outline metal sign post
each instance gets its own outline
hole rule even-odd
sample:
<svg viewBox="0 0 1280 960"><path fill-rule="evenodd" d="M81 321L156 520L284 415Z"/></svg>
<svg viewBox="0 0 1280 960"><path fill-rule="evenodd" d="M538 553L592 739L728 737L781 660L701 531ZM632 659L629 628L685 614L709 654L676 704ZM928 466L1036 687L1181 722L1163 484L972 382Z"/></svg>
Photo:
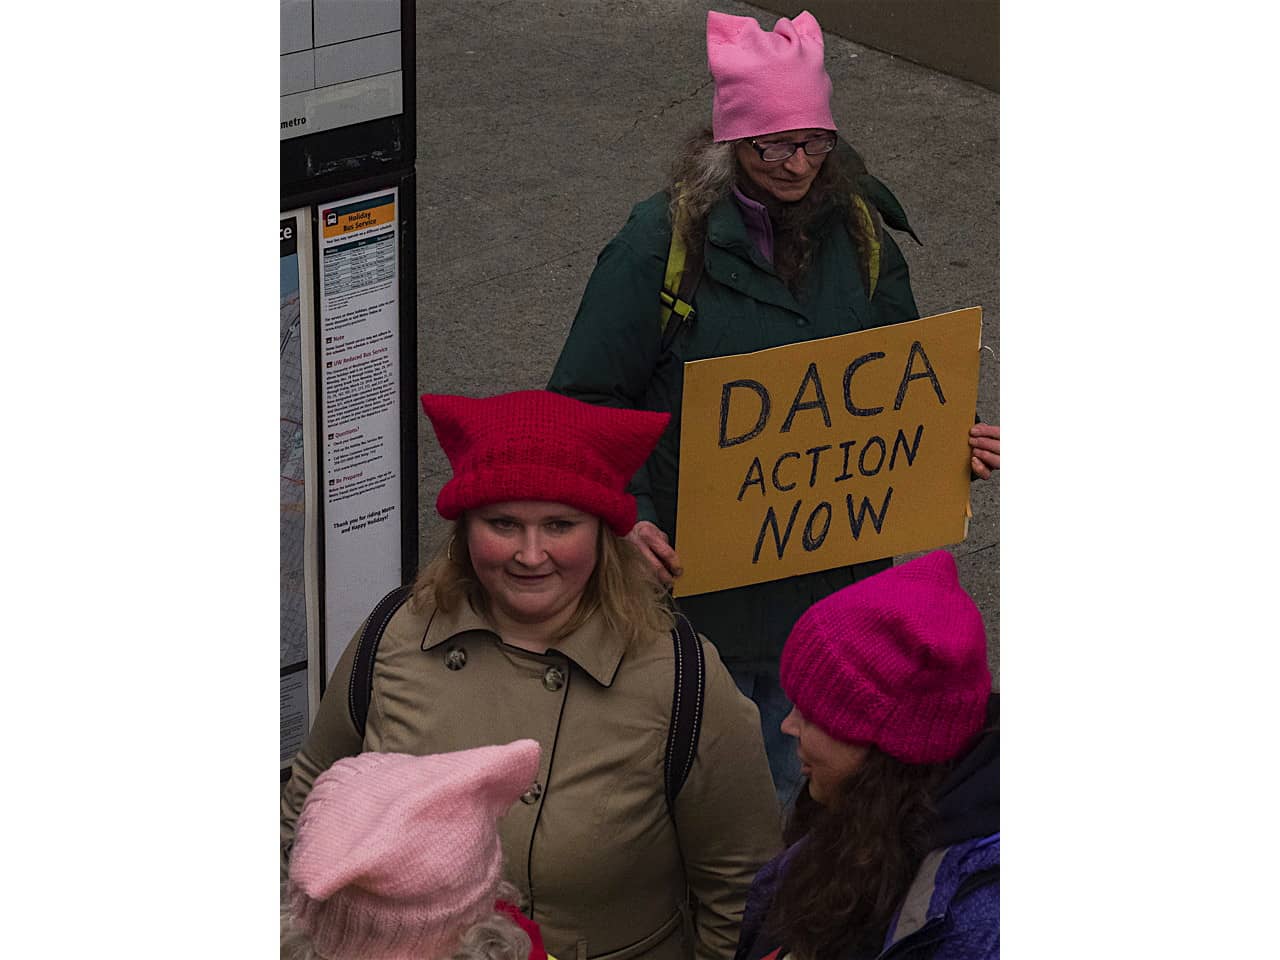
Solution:
<svg viewBox="0 0 1280 960"><path fill-rule="evenodd" d="M368 612L387 591L411 578L418 564L416 399L415 0L281 0L281 779L313 720L321 693L337 659Z"/></svg>

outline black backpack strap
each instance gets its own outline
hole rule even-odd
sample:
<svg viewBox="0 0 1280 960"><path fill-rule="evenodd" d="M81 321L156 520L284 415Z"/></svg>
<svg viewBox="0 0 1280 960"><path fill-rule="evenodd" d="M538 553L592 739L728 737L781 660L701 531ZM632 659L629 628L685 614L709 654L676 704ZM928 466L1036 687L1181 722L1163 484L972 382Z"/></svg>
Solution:
<svg viewBox="0 0 1280 960"><path fill-rule="evenodd" d="M973 891L999 881L999 863L971 875L961 883L952 899L956 901Z"/></svg>
<svg viewBox="0 0 1280 960"><path fill-rule="evenodd" d="M374 663L378 646L391 618L408 599L412 591L412 585L402 585L389 592L376 606L367 619L358 638L348 692L349 714L356 729L363 739L372 694Z"/></svg>
<svg viewBox="0 0 1280 960"><path fill-rule="evenodd" d="M674 683L672 709L664 765L664 782L668 811L674 816L675 801L689 774L697 749L700 732L705 692L706 668L701 641L688 620L682 613L677 612L672 637L674 657Z"/></svg>

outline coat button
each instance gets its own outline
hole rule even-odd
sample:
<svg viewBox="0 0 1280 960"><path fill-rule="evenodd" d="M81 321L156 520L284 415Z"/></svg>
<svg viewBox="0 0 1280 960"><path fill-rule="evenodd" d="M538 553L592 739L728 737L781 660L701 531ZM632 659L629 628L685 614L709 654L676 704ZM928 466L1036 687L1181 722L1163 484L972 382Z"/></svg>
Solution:
<svg viewBox="0 0 1280 960"><path fill-rule="evenodd" d="M445 664L447 668L454 671L460 670L466 665L467 655L464 649L456 647L452 647L447 650L445 657Z"/></svg>
<svg viewBox="0 0 1280 960"><path fill-rule="evenodd" d="M563 687L565 682L565 676L563 671L559 667L551 666L546 669L543 680L544 686L548 691L557 691Z"/></svg>
<svg viewBox="0 0 1280 960"><path fill-rule="evenodd" d="M536 782L520 797L522 803L529 805L536 803L541 797L544 789L540 783Z"/></svg>

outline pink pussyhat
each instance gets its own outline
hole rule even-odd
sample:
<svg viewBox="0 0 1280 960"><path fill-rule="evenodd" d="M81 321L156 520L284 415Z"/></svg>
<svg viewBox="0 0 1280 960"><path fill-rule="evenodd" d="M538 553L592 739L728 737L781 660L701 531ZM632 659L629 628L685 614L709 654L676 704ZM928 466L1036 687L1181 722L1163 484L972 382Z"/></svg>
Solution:
<svg viewBox="0 0 1280 960"><path fill-rule="evenodd" d="M427 756L387 753L367 753L338 761L318 778L302 809L290 861L289 897L293 920L308 935L319 954L331 960L418 960L450 956L469 927L493 911L502 862L497 821L533 782L539 770L540 747L535 740L520 740L509 744Z"/></svg>
<svg viewBox="0 0 1280 960"><path fill-rule="evenodd" d="M823 64L824 40L818 21L806 10L793 20L779 18L772 32L763 31L755 19L709 11L707 17L707 62L715 84L713 103L713 137L718 143L791 130L811 128L837 129L829 105L833 86Z"/></svg>
<svg viewBox="0 0 1280 960"><path fill-rule="evenodd" d="M786 695L804 717L840 741L870 743L902 761L919 764L945 762L963 754L983 727L992 684L986 653L986 635L980 611L959 582L954 557L945 551L936 551L857 582L815 603L799 618L787 640L780 661L780 683Z"/></svg>

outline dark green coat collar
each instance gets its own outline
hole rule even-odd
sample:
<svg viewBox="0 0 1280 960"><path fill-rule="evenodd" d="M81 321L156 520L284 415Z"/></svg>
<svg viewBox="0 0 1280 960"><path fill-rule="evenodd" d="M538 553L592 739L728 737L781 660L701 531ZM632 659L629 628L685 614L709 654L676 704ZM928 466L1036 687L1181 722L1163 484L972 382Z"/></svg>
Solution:
<svg viewBox="0 0 1280 960"><path fill-rule="evenodd" d="M707 227L708 249L705 268L717 281L753 299L770 304L806 317L807 311L777 275L773 265L761 255L748 234L745 222L735 199L731 193L716 203L708 214ZM813 231L815 236L824 235L838 213L834 205L830 205L815 216Z"/></svg>
<svg viewBox="0 0 1280 960"><path fill-rule="evenodd" d="M747 233L745 222L734 198L730 194L717 202L708 215L707 228L708 248L706 260L706 270L715 280L748 297L803 315L804 311L790 291L777 275L772 264L762 256Z"/></svg>

